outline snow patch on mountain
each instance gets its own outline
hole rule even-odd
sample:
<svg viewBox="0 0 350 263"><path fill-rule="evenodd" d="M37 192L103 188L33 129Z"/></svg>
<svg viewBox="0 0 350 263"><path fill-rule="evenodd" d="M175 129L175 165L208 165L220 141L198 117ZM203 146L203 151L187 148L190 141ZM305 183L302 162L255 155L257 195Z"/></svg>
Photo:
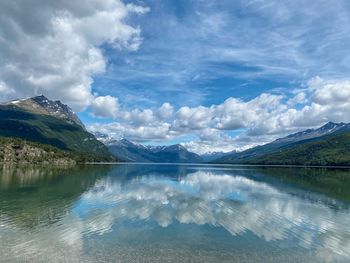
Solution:
<svg viewBox="0 0 350 263"><path fill-rule="evenodd" d="M350 122L349 124L341 122L342 123L340 123L329 122L319 128L315 129L309 129L289 135L283 138L278 139L273 142L274 143L278 143L295 142L315 138L334 133L339 131L350 130Z"/></svg>

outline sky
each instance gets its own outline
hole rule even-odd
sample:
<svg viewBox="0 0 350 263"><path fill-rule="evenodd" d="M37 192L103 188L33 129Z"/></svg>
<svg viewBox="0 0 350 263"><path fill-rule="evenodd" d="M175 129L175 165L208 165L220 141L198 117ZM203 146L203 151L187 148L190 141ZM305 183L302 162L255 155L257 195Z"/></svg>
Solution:
<svg viewBox="0 0 350 263"><path fill-rule="evenodd" d="M90 131L106 133L118 139L123 138L146 144L164 145L180 143L192 151L199 153L221 151L243 150L307 128L315 128L329 121L340 122L350 122L350 2L345 0L323 1L300 0L290 1L268 0L146 0L142 1L110 0L83 0L79 1L57 0L13 0L0 2L0 100L4 101L43 94L49 98L66 103L76 112Z"/></svg>

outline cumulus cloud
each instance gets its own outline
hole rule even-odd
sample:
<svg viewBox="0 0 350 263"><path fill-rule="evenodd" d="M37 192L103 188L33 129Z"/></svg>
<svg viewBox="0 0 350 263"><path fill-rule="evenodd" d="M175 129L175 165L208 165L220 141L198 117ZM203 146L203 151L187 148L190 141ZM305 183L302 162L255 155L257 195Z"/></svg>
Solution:
<svg viewBox="0 0 350 263"><path fill-rule="evenodd" d="M156 140L167 140L192 134L195 138L182 143L191 150L200 153L216 151L222 151L243 150L256 145L266 143L284 135L304 129L320 126L328 121L345 122L350 122L350 81L331 81L316 77L307 82L308 86L302 90L298 90L291 96L263 93L255 98L247 101L232 97L227 99L222 103L218 105L191 107L184 106L174 111L173 106L166 102L159 109L136 109L120 112L116 118L118 122L102 125L103 131L139 141ZM101 129L101 125L91 125L89 129L94 130ZM229 135L233 131L241 131L236 135Z"/></svg>
<svg viewBox="0 0 350 263"><path fill-rule="evenodd" d="M0 36L0 100L37 95L41 93L48 94L54 99L59 99L68 104L75 110L81 111L94 100L91 90L94 75L102 73L106 70L106 60L100 47L104 44L117 48L122 48L132 50L137 50L142 41L139 28L128 25L125 21L133 13L143 14L150 9L130 4L125 5L121 0L86 0L75 2L62 0L58 1L37 1L33 0L25 1L16 0L12 1L0 1L0 21L1 25Z"/></svg>
<svg viewBox="0 0 350 263"><path fill-rule="evenodd" d="M210 108L205 107L201 106L193 108L190 108L186 106L185 107L181 107L176 113L175 115L175 119L173 123L173 128L176 130L198 130L203 129L209 126L211 121L212 111L212 109Z"/></svg>
<svg viewBox="0 0 350 263"><path fill-rule="evenodd" d="M202 154L220 152L230 152L236 150L238 150L235 144L235 141L232 139L228 141L202 141L200 139L196 140L182 143L183 146L188 150L192 152L194 152L198 154Z"/></svg>
<svg viewBox="0 0 350 263"><path fill-rule="evenodd" d="M195 140L184 142L183 145L185 147L190 151L202 154L210 152L229 152L234 150L238 150L238 145L235 139L229 136L222 131L212 128L206 128L198 132L198 138Z"/></svg>
<svg viewBox="0 0 350 263"><path fill-rule="evenodd" d="M115 122L104 124L94 124L90 125L88 129L93 132L100 132L108 134L115 138L119 139L122 138L126 138L133 141L142 142L150 141L169 140L174 138L179 135L171 131L170 130L170 124L165 122L163 123L151 123L143 125L137 125Z"/></svg>
<svg viewBox="0 0 350 263"><path fill-rule="evenodd" d="M93 101L91 105L92 112L94 116L101 117L111 118L116 117L118 110L119 105L118 100L117 98L108 95L106 96L102 96L96 97Z"/></svg>
<svg viewBox="0 0 350 263"><path fill-rule="evenodd" d="M167 103L163 103L161 107L157 110L157 114L160 119L165 120L169 118L173 113L174 108L173 107L170 103L166 102Z"/></svg>
<svg viewBox="0 0 350 263"><path fill-rule="evenodd" d="M319 77L315 77L309 81L310 90L314 91L313 98L314 102L320 105L327 105L332 104L330 105L338 104L344 106L349 106L350 100L350 81L347 80L335 82L327 81L324 80Z"/></svg>

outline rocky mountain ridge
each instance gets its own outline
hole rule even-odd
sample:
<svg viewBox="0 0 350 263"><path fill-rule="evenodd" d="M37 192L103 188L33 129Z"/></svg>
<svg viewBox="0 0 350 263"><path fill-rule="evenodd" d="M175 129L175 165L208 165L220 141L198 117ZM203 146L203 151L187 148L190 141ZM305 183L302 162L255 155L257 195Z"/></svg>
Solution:
<svg viewBox="0 0 350 263"><path fill-rule="evenodd" d="M316 129L309 129L289 135L285 137L276 140L272 143L294 142L303 141L301 140L311 139L319 137L337 132L341 131L350 130L350 123L342 123L344 122L339 123L329 122L324 125Z"/></svg>
<svg viewBox="0 0 350 263"><path fill-rule="evenodd" d="M49 99L43 95L33 97L24 99L10 101L8 102L2 103L2 105L13 105L27 111L31 112L35 114L42 114L52 116L58 118L63 119L72 124L74 123L80 126L85 130L85 126L84 125L70 107L58 100L54 101Z"/></svg>

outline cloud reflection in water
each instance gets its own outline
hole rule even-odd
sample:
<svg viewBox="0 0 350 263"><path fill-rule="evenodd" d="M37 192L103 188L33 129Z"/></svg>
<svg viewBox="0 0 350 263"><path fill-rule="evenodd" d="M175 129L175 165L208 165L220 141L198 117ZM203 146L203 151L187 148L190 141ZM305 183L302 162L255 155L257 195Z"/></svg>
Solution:
<svg viewBox="0 0 350 263"><path fill-rule="evenodd" d="M111 229L114 222L119 219L138 220L153 220L163 227L167 227L175 221L185 224L190 224L220 226L224 228L233 235L240 235L250 231L267 241L297 238L301 245L306 248L314 248L320 252L325 254L325 250L343 256L350 257L350 215L348 210L342 210L338 211L321 202L314 202L303 197L282 192L266 183L255 181L242 176L219 175L206 171L198 171L175 181L165 177L146 177L136 178L123 184L115 181L103 180L99 182L89 191L82 196L81 203L86 203L86 207L104 207L103 212L103 230Z"/></svg>
<svg viewBox="0 0 350 263"><path fill-rule="evenodd" d="M322 196L305 191L291 192L276 185L248 177L238 171L199 169L189 173L184 173L179 179L145 172L143 176L135 176L125 179L112 172L109 176L101 177L75 202L58 223L36 229L25 233L10 220L0 215L0 237L1 245L0 252L6 260L6 255L15 255L19 258L42 259L42 255L63 256L58 252L63 251L68 260L75 258L77 262L89 262L84 247L87 238L101 237L111 233L118 235L114 227L126 222L131 224L141 222L145 230L149 227L149 232L154 231L154 224L164 228L179 224L221 227L237 238L251 232L265 242L296 241L301 247L314 251L321 261L333 261L339 259L350 259L350 209L338 209L329 205L329 198L326 202ZM56 261L53 256L50 261Z"/></svg>

